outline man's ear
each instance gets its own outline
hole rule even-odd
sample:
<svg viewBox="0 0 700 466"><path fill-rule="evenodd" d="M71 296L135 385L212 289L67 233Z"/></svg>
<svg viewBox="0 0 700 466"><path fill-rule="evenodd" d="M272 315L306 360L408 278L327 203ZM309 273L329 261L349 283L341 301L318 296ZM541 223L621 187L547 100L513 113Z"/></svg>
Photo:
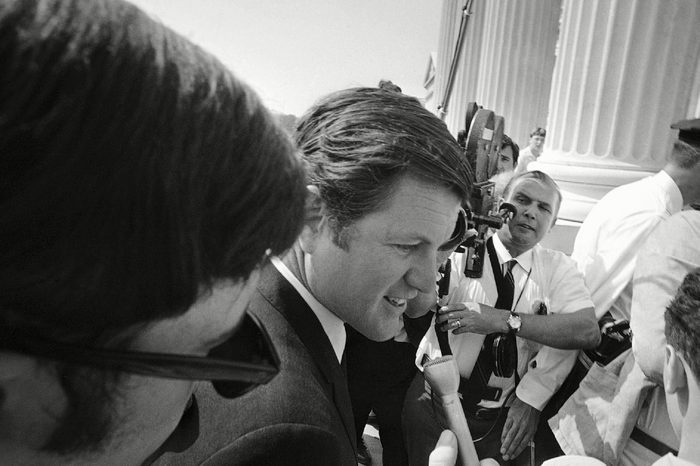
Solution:
<svg viewBox="0 0 700 466"><path fill-rule="evenodd" d="M307 185L307 194L305 206L305 216L303 229L299 237L299 242L303 251L308 254L313 253L319 237L324 219L325 211L325 206L321 198L319 188L313 185Z"/></svg>
<svg viewBox="0 0 700 466"><path fill-rule="evenodd" d="M664 381L664 385L665 391L669 394L673 394L683 389L687 386L687 376L681 355L672 347L667 344L665 348Z"/></svg>

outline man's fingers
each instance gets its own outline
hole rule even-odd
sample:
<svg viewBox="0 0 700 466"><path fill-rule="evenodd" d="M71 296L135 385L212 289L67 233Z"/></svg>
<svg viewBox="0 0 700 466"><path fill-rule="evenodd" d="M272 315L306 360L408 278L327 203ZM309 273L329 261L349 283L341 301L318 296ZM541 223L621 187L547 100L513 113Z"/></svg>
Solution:
<svg viewBox="0 0 700 466"><path fill-rule="evenodd" d="M441 313L436 316L436 322L438 323L442 323L446 322L450 320L455 320L459 318L460 314L457 312L444 312L446 313Z"/></svg>
<svg viewBox="0 0 700 466"><path fill-rule="evenodd" d="M461 311L467 309L467 308L464 303L452 303L439 307L437 310L437 314L438 316L446 314L453 311Z"/></svg>
<svg viewBox="0 0 700 466"><path fill-rule="evenodd" d="M518 456L528 445L530 441L534 435L534 430L530 429L528 425L520 426L504 455L504 459L512 459Z"/></svg>
<svg viewBox="0 0 700 466"><path fill-rule="evenodd" d="M518 424L514 424L510 431L509 435L507 437L505 442L501 446L501 452L504 459L512 458L514 453L516 449L519 445L520 439L522 439L522 428Z"/></svg>
<svg viewBox="0 0 700 466"><path fill-rule="evenodd" d="M507 459L512 459L517 457L523 450L527 446L528 442L523 438L526 436L518 435L511 444L509 449L504 456L504 459L509 458Z"/></svg>
<svg viewBox="0 0 700 466"><path fill-rule="evenodd" d="M504 431L502 435L501 449L501 453L504 459L512 459L522 450L521 446L524 440L525 445L529 439L525 439L528 425L521 419L515 420L514 417L511 417L512 411L510 411L504 427Z"/></svg>
<svg viewBox="0 0 700 466"><path fill-rule="evenodd" d="M514 434L512 431L513 424L513 420L509 414L504 425L501 437L502 450L503 452L503 445L509 444Z"/></svg>

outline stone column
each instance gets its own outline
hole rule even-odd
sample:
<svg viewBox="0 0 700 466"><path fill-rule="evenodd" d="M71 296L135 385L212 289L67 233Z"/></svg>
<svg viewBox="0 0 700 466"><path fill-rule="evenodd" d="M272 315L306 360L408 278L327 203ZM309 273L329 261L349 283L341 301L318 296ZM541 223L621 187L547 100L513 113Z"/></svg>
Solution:
<svg viewBox="0 0 700 466"><path fill-rule="evenodd" d="M481 63L480 61L475 100L480 104L505 118L505 132L524 149L532 129L546 124L549 94L555 59L555 48L558 36L558 26L561 9L561 0L489 0L478 3L485 11Z"/></svg>
<svg viewBox="0 0 700 466"><path fill-rule="evenodd" d="M446 112L443 118L453 135L457 135L458 131L464 129L467 103L474 100L481 55L482 32L484 25L483 17L485 9L479 0L474 0L472 4L472 14L468 20L465 41L460 53L458 68L455 76L450 99L447 104ZM438 66L436 75L438 83L436 91L438 105L442 102L445 94L449 71L455 51L463 9L468 0L443 0L441 31L438 53Z"/></svg>
<svg viewBox="0 0 700 466"><path fill-rule="evenodd" d="M559 216L563 224L571 226L573 235L594 203L614 187L637 180L662 168L676 134L668 127L672 122L692 115L699 108L700 4L697 0L646 1L642 0L563 0L560 36L549 101L548 130L544 151L538 162L530 167L546 171L556 179L565 193Z"/></svg>
<svg viewBox="0 0 700 466"><path fill-rule="evenodd" d="M545 125L558 28L561 0L519 0L515 2L507 0L474 0L467 28L467 33L461 55L445 120L453 135L463 128L467 102L473 101L505 118L506 133L521 145L526 144L531 128ZM444 95L450 65L457 40L462 9L467 1L445 0L443 4L440 42L439 46L436 95L440 101Z"/></svg>
<svg viewBox="0 0 700 466"><path fill-rule="evenodd" d="M694 118L700 117L700 60L698 60L697 67L693 75L694 77L694 82L692 87L691 96L686 114L689 118L696 117Z"/></svg>

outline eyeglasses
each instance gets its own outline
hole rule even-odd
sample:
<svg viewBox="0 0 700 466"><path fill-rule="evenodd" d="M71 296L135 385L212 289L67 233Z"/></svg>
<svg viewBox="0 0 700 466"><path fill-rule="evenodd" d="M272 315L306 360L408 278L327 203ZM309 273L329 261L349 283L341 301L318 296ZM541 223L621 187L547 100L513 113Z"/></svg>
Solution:
<svg viewBox="0 0 700 466"><path fill-rule="evenodd" d="M453 232L449 240L441 245L438 249L440 251L450 251L456 248L464 241L467 234L467 215L464 209L460 209L454 231Z"/></svg>
<svg viewBox="0 0 700 466"><path fill-rule="evenodd" d="M227 398L234 398L244 394L256 387L269 382L279 372L280 362L269 336L256 317L247 312L235 334L222 344L212 349L206 357L176 354L128 351L89 347L46 339L34 336L25 331L0 326L0 349L15 351L39 357L80 365L170 379L210 381L220 395Z"/></svg>

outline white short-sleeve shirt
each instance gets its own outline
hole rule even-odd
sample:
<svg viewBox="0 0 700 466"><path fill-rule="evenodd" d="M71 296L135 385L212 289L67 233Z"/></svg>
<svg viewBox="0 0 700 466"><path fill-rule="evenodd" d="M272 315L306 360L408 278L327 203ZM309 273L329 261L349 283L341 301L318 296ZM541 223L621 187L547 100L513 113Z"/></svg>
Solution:
<svg viewBox="0 0 700 466"><path fill-rule="evenodd" d="M548 313L570 313L593 306L582 276L571 259L561 252L537 246L515 258L519 262L512 270L515 286L513 304L515 312L523 314L535 314L543 303ZM540 411L563 382L575 362L577 351L555 349L521 338L517 338L518 354L518 372L522 378L517 390L517 397ZM466 256L462 253L453 253L450 286L447 303L476 302L493 306L497 299L497 290L489 258L486 251L482 278L469 278L464 275ZM485 336L472 333L453 334L449 331L449 342L462 377L469 377L479 354ZM425 354L432 359L442 356L433 324L419 345L415 362L420 368ZM502 388L503 392L500 400L495 402L483 401L480 405L491 408L501 406L514 386L514 376L509 379L492 376L489 382L489 386ZM496 233L493 238L500 265L512 259Z"/></svg>

